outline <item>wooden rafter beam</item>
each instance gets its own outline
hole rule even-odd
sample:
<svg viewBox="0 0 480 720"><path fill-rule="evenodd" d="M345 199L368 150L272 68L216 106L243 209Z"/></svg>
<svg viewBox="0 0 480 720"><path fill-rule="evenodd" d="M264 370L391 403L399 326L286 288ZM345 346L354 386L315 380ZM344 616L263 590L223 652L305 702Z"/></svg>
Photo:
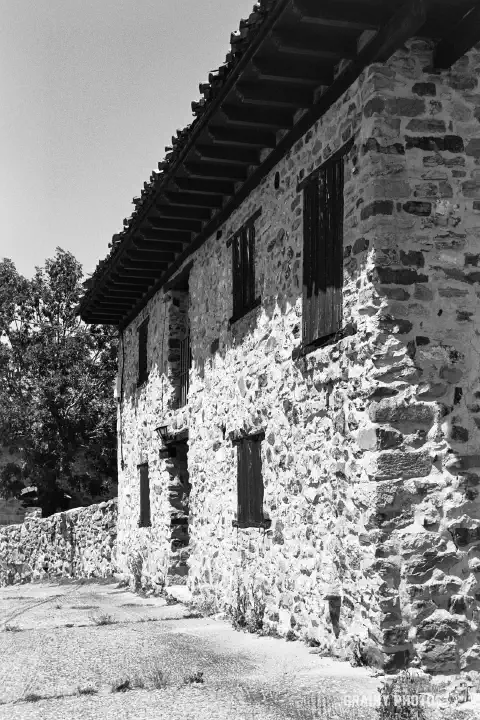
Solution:
<svg viewBox="0 0 480 720"><path fill-rule="evenodd" d="M221 144L234 145L241 148L248 146L258 148L274 148L276 144L276 137L274 133L267 130L255 129L250 129L223 127L217 127L213 126L208 129L208 133L215 143Z"/></svg>
<svg viewBox="0 0 480 720"><path fill-rule="evenodd" d="M141 292L132 293L125 291L120 291L109 289L107 295L107 291L104 292L104 294L98 296L98 302L109 302L113 301L116 303L118 301L122 302L124 300L129 303L132 304L138 300L141 296Z"/></svg>
<svg viewBox="0 0 480 720"><path fill-rule="evenodd" d="M154 281L160 276L154 269L135 268L131 268L124 265L120 265L116 270L117 276L120 278L136 279L134 278L149 280Z"/></svg>
<svg viewBox="0 0 480 720"><path fill-rule="evenodd" d="M248 147L240 148L233 146L221 145L223 146L211 145L202 145L196 147L196 153L202 158L209 160L237 163L243 165L259 165L259 154L257 149Z"/></svg>
<svg viewBox="0 0 480 720"><path fill-rule="evenodd" d="M184 191L203 194L207 193L215 195L220 194L226 196L233 196L235 193L235 183L227 180L209 178L200 180L192 177L176 177L173 182L179 190Z"/></svg>
<svg viewBox="0 0 480 720"><path fill-rule="evenodd" d="M202 222L196 220L160 217L150 217L149 222L151 227L156 230L162 229L165 230L199 232L202 227Z"/></svg>
<svg viewBox="0 0 480 720"><path fill-rule="evenodd" d="M166 191L163 195L166 201L174 205L216 209L217 208L221 208L223 204L223 199L222 195L197 194L193 193L185 193L173 191Z"/></svg>
<svg viewBox="0 0 480 720"><path fill-rule="evenodd" d="M288 110L257 107L246 107L240 102L236 104L227 104L222 107L222 111L230 124L238 124L246 126L266 128L276 130L285 129L291 127L292 123L292 112Z"/></svg>
<svg viewBox="0 0 480 720"><path fill-rule="evenodd" d="M278 82L290 82L294 81L299 85L303 84L309 87L316 87L320 85L330 85L333 81L334 76L333 69L333 65L330 67L323 62L317 62L307 59L300 58L295 61L280 54L278 57L272 58L266 56L253 59L253 65L260 79L271 80Z"/></svg>
<svg viewBox="0 0 480 720"><path fill-rule="evenodd" d="M170 252L163 252L161 245L157 251L144 251L136 249L131 249L126 252L124 256L130 260L135 261L162 263L172 263L176 256L176 253Z"/></svg>
<svg viewBox="0 0 480 720"><path fill-rule="evenodd" d="M366 4L357 2L332 0L293 0L293 9L302 22L323 27L343 28L360 30L375 29L386 21L389 11L388 3L380 2Z"/></svg>
<svg viewBox="0 0 480 720"><path fill-rule="evenodd" d="M119 296L129 298L127 299L133 298L138 296L142 291L140 287L135 287L119 288L117 285L107 284L98 295L99 298L114 296Z"/></svg>
<svg viewBox="0 0 480 720"><path fill-rule="evenodd" d="M191 241L191 231L160 230L149 227L142 227L139 233L132 237L132 243L136 246L146 243L149 245L154 242L156 248L160 241L162 244L162 248L176 252Z"/></svg>
<svg viewBox="0 0 480 720"><path fill-rule="evenodd" d="M121 277L113 273L109 278L109 283L117 289L129 291L134 290L140 290L143 292L145 289L145 282L141 279L129 276L129 278Z"/></svg>
<svg viewBox="0 0 480 720"><path fill-rule="evenodd" d="M122 268L132 272L133 276L135 276L135 270L147 270L152 272L155 276L163 272L168 268L169 264L168 262L163 262L156 260L151 260L147 261L142 258L140 259L124 258Z"/></svg>
<svg viewBox="0 0 480 720"><path fill-rule="evenodd" d="M129 310L133 306L134 302L110 301L110 302L99 299L95 304L96 311L102 311L106 312L110 314L119 312L121 313Z"/></svg>
<svg viewBox="0 0 480 720"><path fill-rule="evenodd" d="M313 101L313 93L312 88L297 85L294 83L290 84L274 82L257 81L255 82L244 83L236 87L237 92L245 103L249 104L286 107L301 108L309 107Z"/></svg>
<svg viewBox="0 0 480 720"><path fill-rule="evenodd" d="M95 301L92 306L93 311L96 314L101 312L111 314L109 315L117 314L121 315L124 311L121 305L119 307L116 302L111 304L109 307L109 301L103 298L95 298ZM131 301L130 306L135 302L136 301Z"/></svg>
<svg viewBox="0 0 480 720"><path fill-rule="evenodd" d="M126 256L137 257L143 256L146 253L151 253L161 257L163 260L163 250L169 251L167 245L171 246L175 246L174 252L176 256L182 252L189 245L186 243L169 243L156 241L144 240L136 238L134 244L132 244L132 248L126 253Z"/></svg>
<svg viewBox="0 0 480 720"><path fill-rule="evenodd" d="M192 207L173 205L168 205L163 202L162 204L156 204L155 208L162 217L166 217L184 219L190 219L204 221L209 220L211 216L211 210L208 208L204 208L196 206Z"/></svg>
<svg viewBox="0 0 480 720"><path fill-rule="evenodd" d="M434 58L434 67L438 69L448 69L467 52L475 45L480 42L480 6L477 2L462 19L457 26L452 29L448 36L439 43L435 51Z"/></svg>
<svg viewBox="0 0 480 720"><path fill-rule="evenodd" d="M245 180L247 176L246 170L243 166L224 163L213 163L185 162L184 167L186 172L193 176L204 178L224 179L236 182Z"/></svg>
<svg viewBox="0 0 480 720"><path fill-rule="evenodd" d="M297 30L288 32L280 31L272 34L272 39L278 50L282 53L295 56L301 56L323 58L336 62L342 59L353 59L356 54L356 40L350 39L339 40L336 35L329 36L325 33L306 32Z"/></svg>

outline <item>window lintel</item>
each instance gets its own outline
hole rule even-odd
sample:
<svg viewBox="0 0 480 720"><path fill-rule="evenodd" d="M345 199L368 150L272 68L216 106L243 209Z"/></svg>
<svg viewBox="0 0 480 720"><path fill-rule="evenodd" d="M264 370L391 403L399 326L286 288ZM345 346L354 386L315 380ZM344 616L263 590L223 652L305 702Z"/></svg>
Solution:
<svg viewBox="0 0 480 720"><path fill-rule="evenodd" d="M261 207L256 210L254 214L247 219L235 232L230 235L226 242L226 246L230 247L235 238L239 235L245 230L255 223L255 222L261 214L262 210Z"/></svg>
<svg viewBox="0 0 480 720"><path fill-rule="evenodd" d="M320 166L315 169L299 182L298 182L296 190L298 193L315 180L322 171L332 163L336 162L341 157L348 154L353 146L354 142L354 138L352 137L338 150L328 157Z"/></svg>

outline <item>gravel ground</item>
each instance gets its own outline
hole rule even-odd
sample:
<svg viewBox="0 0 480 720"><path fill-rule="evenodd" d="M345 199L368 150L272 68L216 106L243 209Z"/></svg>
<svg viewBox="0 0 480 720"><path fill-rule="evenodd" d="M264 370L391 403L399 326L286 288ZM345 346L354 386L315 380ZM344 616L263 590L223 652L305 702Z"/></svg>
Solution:
<svg viewBox="0 0 480 720"><path fill-rule="evenodd" d="M0 719L57 720L111 718L115 719L224 720L268 720L273 719L370 720L378 717L373 705L377 703L379 680L367 669L357 668L313 654L301 643L236 632L226 623L218 619L194 617L183 604L168 605L162 598L142 598L112 584L91 582L83 584L37 584L0 588ZM350 709L353 696L364 696L369 702ZM121 687L127 679L135 689L112 692L112 687ZM203 673L203 682L194 682L197 673ZM78 694L90 690L96 694Z"/></svg>

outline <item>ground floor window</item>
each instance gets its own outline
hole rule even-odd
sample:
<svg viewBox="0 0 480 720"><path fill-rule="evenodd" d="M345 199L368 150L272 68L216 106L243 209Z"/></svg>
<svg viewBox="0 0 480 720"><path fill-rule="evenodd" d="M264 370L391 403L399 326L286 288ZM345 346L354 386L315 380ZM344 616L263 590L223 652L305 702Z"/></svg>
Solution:
<svg viewBox="0 0 480 720"><path fill-rule="evenodd" d="M151 525L150 498L150 489L148 465L149 464L145 463L138 466L140 478L140 506L139 527L146 527Z"/></svg>
<svg viewBox="0 0 480 720"><path fill-rule="evenodd" d="M262 473L261 443L264 438L264 432L235 440L237 448L237 518L233 524L238 527L260 527L267 526L271 523L264 518L263 509L264 487Z"/></svg>

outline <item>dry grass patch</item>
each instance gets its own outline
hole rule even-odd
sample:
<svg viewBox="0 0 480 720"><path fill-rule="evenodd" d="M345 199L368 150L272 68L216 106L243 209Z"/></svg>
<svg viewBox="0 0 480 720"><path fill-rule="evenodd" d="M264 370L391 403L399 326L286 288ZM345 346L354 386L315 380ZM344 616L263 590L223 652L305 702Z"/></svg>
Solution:
<svg viewBox="0 0 480 720"><path fill-rule="evenodd" d="M21 632L22 628L17 624L13 623L6 623L3 628L4 632Z"/></svg>
<svg viewBox="0 0 480 720"><path fill-rule="evenodd" d="M95 610L99 608L101 606L97 605L69 605L70 609L81 610Z"/></svg>
<svg viewBox="0 0 480 720"><path fill-rule="evenodd" d="M106 613L101 613L99 614L90 616L93 623L98 626L102 626L116 624L117 620L113 616Z"/></svg>
<svg viewBox="0 0 480 720"><path fill-rule="evenodd" d="M37 702L43 699L42 696L36 693L27 693L22 699L23 701L28 702Z"/></svg>
<svg viewBox="0 0 480 720"><path fill-rule="evenodd" d="M88 685L79 686L78 689L78 694L81 695L94 695L98 693L98 688L97 688L92 685L90 685L86 684Z"/></svg>
<svg viewBox="0 0 480 720"><path fill-rule="evenodd" d="M134 687L130 678L122 678L122 679L114 681L111 686L111 693L126 692L135 688Z"/></svg>
<svg viewBox="0 0 480 720"><path fill-rule="evenodd" d="M199 684L204 683L204 673L201 671L196 671L195 673L184 676L183 680L184 684Z"/></svg>
<svg viewBox="0 0 480 720"><path fill-rule="evenodd" d="M149 675L150 682L155 689L162 689L166 688L169 683L169 679L161 664L154 660L150 668Z"/></svg>

